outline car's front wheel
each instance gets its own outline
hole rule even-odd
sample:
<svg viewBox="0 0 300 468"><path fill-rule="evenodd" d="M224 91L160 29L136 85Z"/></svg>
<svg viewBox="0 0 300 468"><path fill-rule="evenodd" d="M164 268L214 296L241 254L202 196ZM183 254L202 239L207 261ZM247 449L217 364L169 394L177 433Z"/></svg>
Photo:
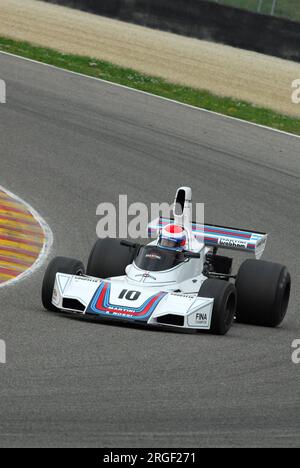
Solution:
<svg viewBox="0 0 300 468"><path fill-rule="evenodd" d="M55 257L50 263L45 273L42 288L42 302L45 309L54 312L59 311L52 303L52 299L55 282L57 273L63 273L73 275L81 275L85 273L85 268L82 262L78 260L69 258L61 257Z"/></svg>
<svg viewBox="0 0 300 468"><path fill-rule="evenodd" d="M232 325L234 320L236 309L236 290L233 284L223 280L213 279L207 279L201 286L198 297L213 298L214 301L211 324L210 333L220 335L224 335L228 332Z"/></svg>
<svg viewBox="0 0 300 468"><path fill-rule="evenodd" d="M128 265L132 263L135 255L135 249L122 244L122 241L115 239L107 238L105 239L99 239L95 244L91 252L88 262L87 271L87 275L103 279L125 275L125 270Z"/></svg>

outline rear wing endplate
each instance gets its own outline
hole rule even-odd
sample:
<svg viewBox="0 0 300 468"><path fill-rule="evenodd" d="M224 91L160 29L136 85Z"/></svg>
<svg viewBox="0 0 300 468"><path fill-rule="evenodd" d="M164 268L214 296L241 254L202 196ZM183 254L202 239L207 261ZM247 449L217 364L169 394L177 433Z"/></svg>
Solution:
<svg viewBox="0 0 300 468"><path fill-rule="evenodd" d="M192 230L193 234L198 241L203 243L209 247L236 250L254 254L257 259L261 258L266 246L267 238L267 234L265 233L225 227L214 225L192 223ZM148 225L148 236L152 238L157 237L164 226L171 223L174 223L174 220L163 218L159 218Z"/></svg>

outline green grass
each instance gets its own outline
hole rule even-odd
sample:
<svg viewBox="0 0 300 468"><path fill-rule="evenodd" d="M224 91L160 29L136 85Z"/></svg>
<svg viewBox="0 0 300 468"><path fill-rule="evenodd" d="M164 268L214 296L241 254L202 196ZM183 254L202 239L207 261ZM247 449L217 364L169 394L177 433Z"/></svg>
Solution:
<svg viewBox="0 0 300 468"><path fill-rule="evenodd" d="M246 102L240 101L230 98L225 98L217 96L205 91L170 83L158 77L148 76L131 69L119 67L108 62L86 57L61 53L52 49L39 47L28 43L0 37L0 50L56 66L65 69L102 79L127 86L178 101L233 117L271 127L284 131L300 135L300 120L291 117L278 114L268 109L261 108Z"/></svg>
<svg viewBox="0 0 300 468"><path fill-rule="evenodd" d="M296 21L300 22L300 0L277 0L275 11L275 16L280 16ZM209 1L229 6L235 7L252 11L257 12L259 4L259 0L209 0ZM261 13L265 14L270 15L272 8L273 0L262 0Z"/></svg>

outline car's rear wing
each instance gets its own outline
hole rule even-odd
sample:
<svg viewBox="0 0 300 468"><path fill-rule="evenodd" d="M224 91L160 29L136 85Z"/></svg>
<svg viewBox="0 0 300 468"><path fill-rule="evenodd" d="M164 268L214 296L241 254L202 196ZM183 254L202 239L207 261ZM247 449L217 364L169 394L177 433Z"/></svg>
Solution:
<svg viewBox="0 0 300 468"><path fill-rule="evenodd" d="M252 253L259 259L263 253L266 245L267 237L266 233L245 230L241 229L231 228L207 224L203 225L195 223L192 223L192 230L196 239L210 247L235 250ZM148 225L148 237L157 237L162 228L166 225L174 222L174 220L163 218L159 218Z"/></svg>

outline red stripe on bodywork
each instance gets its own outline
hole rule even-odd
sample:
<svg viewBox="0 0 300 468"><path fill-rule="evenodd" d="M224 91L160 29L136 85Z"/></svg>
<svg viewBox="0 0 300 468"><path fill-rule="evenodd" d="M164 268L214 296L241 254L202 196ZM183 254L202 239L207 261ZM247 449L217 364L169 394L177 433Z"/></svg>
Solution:
<svg viewBox="0 0 300 468"><path fill-rule="evenodd" d="M247 239L251 239L251 236L253 235L241 233L238 231L234 233L234 232L225 231L221 231L214 229L209 228L205 228L204 232L211 233L222 236L223 235L231 236L233 238L239 237ZM200 233L203 231L199 231Z"/></svg>
<svg viewBox="0 0 300 468"><path fill-rule="evenodd" d="M213 233L217 235L227 235L233 237L231 238L239 237L247 239L251 239L252 235L253 234L244 233L238 230L239 229L235 230L229 231L225 229L221 230L216 228L211 227L211 228L206 227L205 226L204 231L200 229L197 230L197 229L193 227L193 231L195 231L201 233ZM163 227L169 223L166 221L162 221L160 227ZM150 229L154 230L156 229L152 228Z"/></svg>

